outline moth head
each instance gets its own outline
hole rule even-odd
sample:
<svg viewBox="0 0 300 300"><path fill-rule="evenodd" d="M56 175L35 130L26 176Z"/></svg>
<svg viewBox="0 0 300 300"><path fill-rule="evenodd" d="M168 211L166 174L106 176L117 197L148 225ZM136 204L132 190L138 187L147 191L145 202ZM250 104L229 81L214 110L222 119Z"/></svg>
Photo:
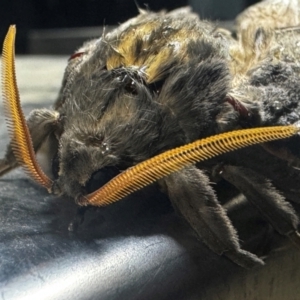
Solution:
<svg viewBox="0 0 300 300"><path fill-rule="evenodd" d="M142 68L132 67L109 70L103 69L87 76L83 74L78 75L61 110L64 117L62 134L59 138L59 147L57 155L54 161L57 179L55 184L57 190L76 198L80 194L87 194L100 187L121 171L149 158L166 149L166 144L173 145L180 145L182 141L176 144L175 140L180 138L173 137L172 143L166 141L166 135L171 136L170 132L175 128L168 128L167 117L161 105L153 100L159 96L158 85L148 85Z"/></svg>

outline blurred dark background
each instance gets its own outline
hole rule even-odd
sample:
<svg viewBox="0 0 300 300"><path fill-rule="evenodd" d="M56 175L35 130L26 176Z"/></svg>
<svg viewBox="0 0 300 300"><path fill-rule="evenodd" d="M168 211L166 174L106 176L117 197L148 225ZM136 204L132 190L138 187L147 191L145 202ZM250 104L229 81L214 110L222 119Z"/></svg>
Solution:
<svg viewBox="0 0 300 300"><path fill-rule="evenodd" d="M5 34L10 24L16 24L18 29L18 35L16 45L17 53L47 53L47 47L50 45L37 45L41 40L52 39L52 44L60 38L66 41L67 35L76 35L76 31L63 31L67 28L100 27L104 25L116 25L137 14L137 5L143 8L148 8L154 11L164 9L168 10L183 6L190 5L204 18L219 20L233 20L235 16L245 8L257 1L253 0L175 0L102 0L8 0L1 0L0 21L0 39L3 40ZM49 47L49 54L61 54L62 48L56 50ZM83 34L81 30L77 36L83 35L81 39L85 39L89 34L87 30ZM65 32L62 37L59 32Z"/></svg>

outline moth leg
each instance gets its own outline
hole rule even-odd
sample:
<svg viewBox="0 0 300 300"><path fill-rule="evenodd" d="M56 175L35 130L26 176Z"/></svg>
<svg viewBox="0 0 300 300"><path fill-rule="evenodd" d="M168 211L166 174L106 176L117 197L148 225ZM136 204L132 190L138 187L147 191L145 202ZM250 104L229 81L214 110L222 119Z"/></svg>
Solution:
<svg viewBox="0 0 300 300"><path fill-rule="evenodd" d="M295 245L300 249L300 236L297 230L299 219L294 209L290 203L286 201L284 197L273 187L269 180L249 169L228 165L223 165L218 172L223 178L238 188L246 197L262 214L265 217L278 233L288 236Z"/></svg>
<svg viewBox="0 0 300 300"><path fill-rule="evenodd" d="M204 241L206 245L219 255L223 254L239 265L248 268L265 263L255 255L240 248L236 231L233 226L224 209L219 203L207 177L198 169L193 165L170 175L163 179L163 185L166 189L172 203L180 212L183 217L187 220L200 238Z"/></svg>
<svg viewBox="0 0 300 300"><path fill-rule="evenodd" d="M47 137L55 128L59 119L59 112L53 111L46 109L39 109L37 110L33 110L27 119L27 123L32 140L34 149L37 152ZM1 176L18 166L18 162L17 162L12 149L11 143L9 143L7 147L6 152L4 158L0 159L0 176Z"/></svg>

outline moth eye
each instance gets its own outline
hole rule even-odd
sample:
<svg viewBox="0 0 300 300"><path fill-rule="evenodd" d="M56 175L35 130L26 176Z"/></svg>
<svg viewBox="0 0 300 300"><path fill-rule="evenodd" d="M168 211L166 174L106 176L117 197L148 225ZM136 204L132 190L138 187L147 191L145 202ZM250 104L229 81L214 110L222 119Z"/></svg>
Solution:
<svg viewBox="0 0 300 300"><path fill-rule="evenodd" d="M68 60L69 61L81 56L86 52L77 52L73 54L72 54Z"/></svg>
<svg viewBox="0 0 300 300"><path fill-rule="evenodd" d="M86 191L88 194L93 192L95 191L104 185L114 177L120 173L118 169L116 167L112 166L108 166L108 167L101 168L101 169L93 173L91 177L87 183L85 187Z"/></svg>
<svg viewBox="0 0 300 300"><path fill-rule="evenodd" d="M133 95L137 95L138 94L137 91L136 82L132 80L132 81L128 83L125 87L125 91Z"/></svg>

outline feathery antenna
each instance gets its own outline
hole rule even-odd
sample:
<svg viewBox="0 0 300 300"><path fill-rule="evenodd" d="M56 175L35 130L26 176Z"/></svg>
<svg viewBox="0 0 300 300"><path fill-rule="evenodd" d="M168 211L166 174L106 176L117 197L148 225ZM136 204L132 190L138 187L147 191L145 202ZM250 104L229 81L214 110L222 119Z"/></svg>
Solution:
<svg viewBox="0 0 300 300"><path fill-rule="evenodd" d="M16 29L15 25L11 25L5 38L3 46L2 61L2 85L4 108L8 130L10 135L13 152L18 162L29 176L38 183L50 190L52 182L41 169L36 159L36 158L29 130L21 107L15 72L15 41Z"/></svg>
<svg viewBox="0 0 300 300"><path fill-rule="evenodd" d="M281 126L257 128L240 130L224 133L200 140L165 152L138 164L133 167L128 169L114 178L105 185L96 191L86 196L79 199L79 203L100 206L105 206L117 201L142 188L162 178L187 166L216 156L221 154L241 148L278 139L287 138L297 134L300 130L298 126L291 125L289 126Z"/></svg>

